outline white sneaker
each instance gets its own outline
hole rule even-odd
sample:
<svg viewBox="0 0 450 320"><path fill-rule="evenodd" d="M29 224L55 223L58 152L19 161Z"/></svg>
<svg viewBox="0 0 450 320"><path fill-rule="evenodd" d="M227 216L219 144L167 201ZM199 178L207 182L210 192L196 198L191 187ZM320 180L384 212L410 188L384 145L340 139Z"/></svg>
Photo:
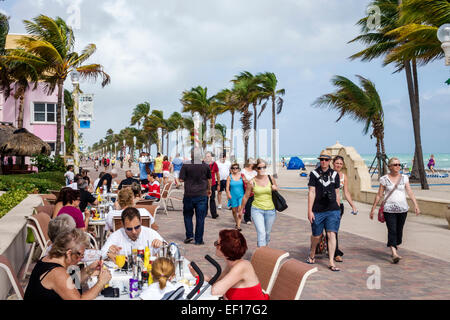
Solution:
<svg viewBox="0 0 450 320"><path fill-rule="evenodd" d="M218 205L218 209L222 209L222 205Z"/></svg>

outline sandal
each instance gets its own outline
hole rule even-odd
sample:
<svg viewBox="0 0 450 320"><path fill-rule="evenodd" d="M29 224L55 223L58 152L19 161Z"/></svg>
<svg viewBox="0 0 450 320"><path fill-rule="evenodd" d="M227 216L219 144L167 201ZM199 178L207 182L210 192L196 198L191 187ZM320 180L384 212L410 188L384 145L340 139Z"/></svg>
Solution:
<svg viewBox="0 0 450 320"><path fill-rule="evenodd" d="M334 266L328 266L328 269L332 270L330 271L336 272L340 271L340 269Z"/></svg>
<svg viewBox="0 0 450 320"><path fill-rule="evenodd" d="M342 257L340 256L336 256L334 260L337 262L342 263L343 261Z"/></svg>
<svg viewBox="0 0 450 320"><path fill-rule="evenodd" d="M242 231L242 229L236 225L235 224L235 229L239 231Z"/></svg>
<svg viewBox="0 0 450 320"><path fill-rule="evenodd" d="M400 259L397 255L397 257L393 257L393 263L396 264L400 261Z"/></svg>
<svg viewBox="0 0 450 320"><path fill-rule="evenodd" d="M311 258L309 255L305 262L308 264L315 264L315 258Z"/></svg>

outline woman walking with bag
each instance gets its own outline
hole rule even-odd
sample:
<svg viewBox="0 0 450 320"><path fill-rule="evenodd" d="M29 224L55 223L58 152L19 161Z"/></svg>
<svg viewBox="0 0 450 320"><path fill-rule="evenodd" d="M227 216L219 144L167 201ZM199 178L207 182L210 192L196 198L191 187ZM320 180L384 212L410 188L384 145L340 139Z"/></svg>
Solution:
<svg viewBox="0 0 450 320"><path fill-rule="evenodd" d="M236 223L235 229L241 231L242 210L241 206L245 191L245 185L247 182L244 175L240 171L239 164L235 163L231 167L231 173L227 179L226 186L226 191L228 200L229 198L228 206L232 208L233 217Z"/></svg>
<svg viewBox="0 0 450 320"><path fill-rule="evenodd" d="M386 221L386 225L388 230L388 239L387 246L391 248L393 263L398 263L402 257L397 254L398 247L402 242L403 229L409 208L406 198L406 193L414 204L416 216L421 213L414 195L410 186L408 176L400 174L401 166L400 162L398 158L391 158L388 163L389 170L390 170L389 174L380 178L380 183L379 190L374 201L370 215L370 219L373 219L375 209L380 199L385 192L385 197L380 207L378 215L378 220L382 222Z"/></svg>
<svg viewBox="0 0 450 320"><path fill-rule="evenodd" d="M257 176L250 181L247 185L246 191L243 199L240 214L242 217L242 209L246 204L252 192L254 193L254 200L251 209L251 217L257 232L257 247L267 246L270 240L270 233L276 217L276 212L274 204L272 200L272 190L277 191L278 187L274 178L269 178L266 172L267 165L265 161L261 159L258 159L256 164Z"/></svg>

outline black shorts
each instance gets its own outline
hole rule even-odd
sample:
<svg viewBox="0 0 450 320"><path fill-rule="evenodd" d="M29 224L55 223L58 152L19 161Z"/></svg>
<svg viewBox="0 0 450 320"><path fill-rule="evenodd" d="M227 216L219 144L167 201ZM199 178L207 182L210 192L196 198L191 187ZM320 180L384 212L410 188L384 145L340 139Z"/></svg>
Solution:
<svg viewBox="0 0 450 320"><path fill-rule="evenodd" d="M227 180L221 180L220 183L220 191L218 192L226 191L226 188Z"/></svg>

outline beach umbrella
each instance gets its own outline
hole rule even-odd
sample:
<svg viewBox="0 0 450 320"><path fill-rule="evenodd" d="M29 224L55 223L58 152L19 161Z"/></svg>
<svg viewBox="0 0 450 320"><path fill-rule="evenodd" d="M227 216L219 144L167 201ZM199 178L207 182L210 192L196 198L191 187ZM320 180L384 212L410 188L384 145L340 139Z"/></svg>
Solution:
<svg viewBox="0 0 450 320"><path fill-rule="evenodd" d="M31 133L27 129L23 128L13 131L8 137L4 138L2 137L0 141L0 154L3 156L32 156L38 154L43 154L50 155L51 151L51 148L48 144L38 137ZM6 129L7 132L10 129Z"/></svg>

